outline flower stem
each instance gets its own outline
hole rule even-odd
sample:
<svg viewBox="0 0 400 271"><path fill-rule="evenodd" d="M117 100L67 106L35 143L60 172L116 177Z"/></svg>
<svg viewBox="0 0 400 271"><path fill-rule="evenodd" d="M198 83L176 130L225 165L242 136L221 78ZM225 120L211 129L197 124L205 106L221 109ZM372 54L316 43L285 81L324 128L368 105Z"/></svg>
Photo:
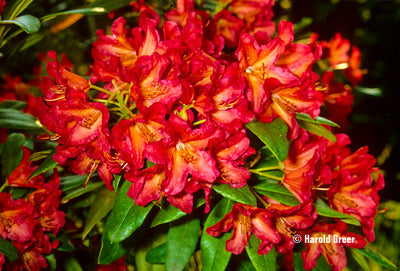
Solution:
<svg viewBox="0 0 400 271"><path fill-rule="evenodd" d="M8 187L8 181L6 180L2 186L0 188L0 193L4 191L3 190L7 187Z"/></svg>

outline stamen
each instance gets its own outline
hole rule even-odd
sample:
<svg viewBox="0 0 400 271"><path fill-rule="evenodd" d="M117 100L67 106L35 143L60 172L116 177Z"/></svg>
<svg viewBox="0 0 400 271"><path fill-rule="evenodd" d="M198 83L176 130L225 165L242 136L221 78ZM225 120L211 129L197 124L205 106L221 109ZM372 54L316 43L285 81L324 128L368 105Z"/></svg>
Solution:
<svg viewBox="0 0 400 271"><path fill-rule="evenodd" d="M96 160L92 165L91 169L86 180L84 185L83 188L85 188L91 176L96 170L99 164L100 164L100 160Z"/></svg>

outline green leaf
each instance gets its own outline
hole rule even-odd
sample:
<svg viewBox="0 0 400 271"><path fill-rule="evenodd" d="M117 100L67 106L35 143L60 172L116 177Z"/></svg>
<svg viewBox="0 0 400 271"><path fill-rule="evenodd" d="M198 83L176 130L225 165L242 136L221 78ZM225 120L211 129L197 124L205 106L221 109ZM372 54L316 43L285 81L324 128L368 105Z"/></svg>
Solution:
<svg viewBox="0 0 400 271"><path fill-rule="evenodd" d="M275 270L276 260L275 249L273 249L269 252L268 253L263 255L259 255L257 251L261 243L261 239L260 241L255 235L251 235L248 246L246 246L246 251L249 257L251 262L257 271L273 271Z"/></svg>
<svg viewBox="0 0 400 271"><path fill-rule="evenodd" d="M329 217L335 218L339 218L341 219L348 224L357 225L355 226L360 226L360 222L355 218L347 214L342 213L332 208L321 199L317 199L317 200L314 205L319 215Z"/></svg>
<svg viewBox="0 0 400 271"><path fill-rule="evenodd" d="M59 236L58 235L57 240L61 241L60 242L59 246L57 248L58 251L62 251L69 252L75 251L76 249L69 239L67 234L64 232Z"/></svg>
<svg viewBox="0 0 400 271"><path fill-rule="evenodd" d="M41 25L39 19L31 15L24 15L10 20L4 20L0 21L0 24L13 24L18 26L22 29L27 33L29 34L37 32L40 29Z"/></svg>
<svg viewBox="0 0 400 271"><path fill-rule="evenodd" d="M131 1L132 0L121 0L117 1L113 0L95 0L95 1L91 3L90 7L102 7L108 11L112 11L123 7L128 6Z"/></svg>
<svg viewBox="0 0 400 271"><path fill-rule="evenodd" d="M164 243L152 249L147 253L145 258L147 262L151 263L152 264L163 264L165 263L166 255L166 243Z"/></svg>
<svg viewBox="0 0 400 271"><path fill-rule="evenodd" d="M271 151L278 161L283 162L287 157L289 149L289 145L287 139L287 133L288 129L286 124L279 117L272 122L267 124L257 121L246 124L246 127L260 139Z"/></svg>
<svg viewBox="0 0 400 271"><path fill-rule="evenodd" d="M368 271L370 270L369 264L364 255L359 252L359 251L355 249L351 249L350 251L353 259L358 263L363 270Z"/></svg>
<svg viewBox="0 0 400 271"><path fill-rule="evenodd" d="M53 160L53 155L56 151L54 149L54 151L50 153L46 159L34 170L35 171L29 176L28 181L32 178L55 167L58 163Z"/></svg>
<svg viewBox="0 0 400 271"><path fill-rule="evenodd" d="M8 137L4 145L1 159L2 169L2 176L5 178L9 176L20 163L22 159L23 154L22 147L25 141L25 136L20 133L11 133Z"/></svg>
<svg viewBox="0 0 400 271"><path fill-rule="evenodd" d="M34 0L15 0L17 1L13 1L13 5L9 4L7 4L3 12L4 16L4 19L10 20L15 18L16 17L26 9L33 1Z"/></svg>
<svg viewBox="0 0 400 271"><path fill-rule="evenodd" d="M122 186L117 196L115 204L107 220L105 225L104 234L107 234L110 241L113 242L120 242L124 240L130 236L135 230L141 226L145 219L147 215L150 211L153 205L151 204L145 207L140 206L136 205L133 199L127 196L127 193L132 183L126 181Z"/></svg>
<svg viewBox="0 0 400 271"><path fill-rule="evenodd" d="M303 260L301 256L301 252L296 252L294 253L293 254L293 259L294 267L294 271L303 271L305 270L303 266L304 266L303 264Z"/></svg>
<svg viewBox="0 0 400 271"><path fill-rule="evenodd" d="M244 260L240 261L238 268L238 271L256 271L256 270L253 265L249 260Z"/></svg>
<svg viewBox="0 0 400 271"><path fill-rule="evenodd" d="M169 203L166 208L160 209L154 218L151 224L151 227L155 227L162 224L174 221L186 215L186 213L182 211L178 208L173 206Z"/></svg>
<svg viewBox="0 0 400 271"><path fill-rule="evenodd" d="M165 266L168 271L179 271L183 270L186 265L195 251L199 239L200 221L198 218L194 218L175 225L170 228L167 236L166 253Z"/></svg>
<svg viewBox="0 0 400 271"><path fill-rule="evenodd" d="M83 186L87 178L87 175L73 175L69 176L62 176L60 179L60 187L63 192L66 192L74 189ZM92 174L92 177L97 176L97 174Z"/></svg>
<svg viewBox="0 0 400 271"><path fill-rule="evenodd" d="M18 252L15 246L10 242L5 240L0 236L0 251L4 256L7 260L11 262L19 258Z"/></svg>
<svg viewBox="0 0 400 271"><path fill-rule="evenodd" d="M42 127L37 124L37 120L34 116L27 114L21 112L21 111L15 109L9 108L11 109L1 109L0 107L0 127L6 128L13 129L27 130L33 132L42 132L44 131Z"/></svg>
<svg viewBox="0 0 400 271"><path fill-rule="evenodd" d="M313 20L312 18L308 17L302 17L301 21L295 24L294 25L294 32L297 33L303 29L307 27L312 24Z"/></svg>
<svg viewBox="0 0 400 271"><path fill-rule="evenodd" d="M94 201L87 215L84 229L82 233L82 239L85 239L86 237L96 224L104 218L112 209L114 205L117 193L110 191L107 189L103 189L98 192Z"/></svg>
<svg viewBox="0 0 400 271"><path fill-rule="evenodd" d="M62 203L64 204L68 202L72 199L79 197L85 194L93 191L105 185L104 184L103 182L91 182L93 183L89 183L86 187L82 187L77 189L71 190L68 191L62 199L61 202Z"/></svg>
<svg viewBox="0 0 400 271"><path fill-rule="evenodd" d="M11 109L20 110L26 107L27 105L27 103L23 101L11 100L4 100L4 101L0 103L0 109Z"/></svg>
<svg viewBox="0 0 400 271"><path fill-rule="evenodd" d="M67 271L84 271L84 270L77 260L76 258L72 257L67 257L67 259L64 259L64 270Z"/></svg>
<svg viewBox="0 0 400 271"><path fill-rule="evenodd" d="M219 185L214 185L213 188L216 192L225 197L236 202L237 202L253 206L257 206L257 200L256 198L250 190L248 185L245 186L241 188L233 188L228 184L217 184Z"/></svg>
<svg viewBox="0 0 400 271"><path fill-rule="evenodd" d="M96 15L100 14L107 13L107 10L105 8L101 7L91 7L89 8L74 9L72 10L64 11L56 13L49 14L42 17L41 18L42 21L45 21L50 20L58 16L65 15L75 14L90 15Z"/></svg>
<svg viewBox="0 0 400 271"><path fill-rule="evenodd" d="M299 120L312 123L318 124L322 124L330 126L339 127L340 127L339 125L332 121L323 117L318 116L313 119L312 120L311 116L305 113L297 113L296 116L296 120Z"/></svg>
<svg viewBox="0 0 400 271"><path fill-rule="evenodd" d="M317 123L314 123L306 121L299 119L297 119L297 121L300 127L316 135L321 136L333 142L336 142L336 136L330 131L321 125Z"/></svg>
<svg viewBox="0 0 400 271"><path fill-rule="evenodd" d="M122 176L120 175L115 174L112 182L114 190L117 191L119 187L119 186Z"/></svg>
<svg viewBox="0 0 400 271"><path fill-rule="evenodd" d="M358 86L356 89L358 92L369 95L377 97L381 97L383 94L382 90L378 88L371 88Z"/></svg>
<svg viewBox="0 0 400 271"><path fill-rule="evenodd" d="M202 271L224 271L229 262L231 256L231 252L225 250L226 240L230 239L230 234L222 234L222 237L217 238L210 235L206 233L206 229L211 226L219 222L226 214L230 212L234 204L234 202L224 197L212 210L209 215L204 225L204 228L200 243L201 247L202 255Z"/></svg>
<svg viewBox="0 0 400 271"><path fill-rule="evenodd" d="M109 264L120 258L126 254L129 249L129 247L124 244L124 242L117 243L109 241L107 234L104 233L102 236L102 242L98 258L98 264Z"/></svg>
<svg viewBox="0 0 400 271"><path fill-rule="evenodd" d="M264 180L254 185L253 188L256 192L280 202L283 204L290 206L296 206L300 204L300 203L296 197L284 186L273 180Z"/></svg>
<svg viewBox="0 0 400 271"><path fill-rule="evenodd" d="M382 266L387 268L391 270L397 270L397 266L384 256L377 252L367 247L366 247L362 249L354 249L356 250L366 257L376 262Z"/></svg>

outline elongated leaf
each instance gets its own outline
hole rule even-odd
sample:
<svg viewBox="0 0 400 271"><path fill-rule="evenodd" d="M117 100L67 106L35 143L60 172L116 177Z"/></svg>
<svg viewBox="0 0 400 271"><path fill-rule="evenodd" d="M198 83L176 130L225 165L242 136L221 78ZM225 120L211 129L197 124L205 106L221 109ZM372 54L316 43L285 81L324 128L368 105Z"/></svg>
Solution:
<svg viewBox="0 0 400 271"><path fill-rule="evenodd" d="M151 224L151 227L155 227L162 224L174 221L186 215L186 213L182 211L178 208L168 204L166 208L159 210L157 214L154 218Z"/></svg>
<svg viewBox="0 0 400 271"><path fill-rule="evenodd" d="M23 145L25 141L25 137L23 134L19 133L13 133L8 136L8 137L3 147L3 150L1 159L2 169L2 176L5 178L9 176L16 167L20 164L22 157L23 154L22 149L22 145Z"/></svg>
<svg viewBox="0 0 400 271"><path fill-rule="evenodd" d="M145 219L147 215L150 211L153 205L151 204L145 207L140 206L136 205L133 199L127 196L127 193L130 187L131 183L126 181L122 186L118 193L114 207L111 212L106 222L105 226L105 230L104 234L107 234L110 241L113 242L120 242L124 240L130 236L135 230L141 226Z"/></svg>
<svg viewBox="0 0 400 271"><path fill-rule="evenodd" d="M165 263L166 255L166 243L164 243L152 249L147 253L145 258L147 262L154 264L163 264Z"/></svg>
<svg viewBox="0 0 400 271"><path fill-rule="evenodd" d="M328 126L340 127L339 125L332 121L328 119L318 116L313 119L312 120L311 116L305 113L297 113L296 115L296 119L312 123L330 125Z"/></svg>
<svg viewBox="0 0 400 271"><path fill-rule="evenodd" d="M257 251L259 246L260 246L261 242L255 235L251 235L248 246L246 246L246 251L249 257L251 262L257 271L273 271L275 270L276 260L275 249L273 249L269 252L268 253L263 255L259 255Z"/></svg>
<svg viewBox="0 0 400 271"><path fill-rule="evenodd" d="M237 202L249 205L256 206L257 204L257 200L256 198L252 193L247 185L241 188L233 188L228 184L217 184L219 185L214 185L213 188L216 192L225 197L236 202Z"/></svg>
<svg viewBox="0 0 400 271"><path fill-rule="evenodd" d="M11 109L20 110L26 107L27 105L27 103L23 101L9 100L4 100L4 101L0 103L0 109Z"/></svg>
<svg viewBox="0 0 400 271"><path fill-rule="evenodd" d="M15 1L10 1L5 7L4 12L3 10L4 18L5 19L10 20L15 18L16 17L26 9L33 1L34 0L17 0ZM13 3L12 5L10 4Z"/></svg>
<svg viewBox="0 0 400 271"><path fill-rule="evenodd" d="M109 264L120 258L126 254L129 249L128 245L127 247L123 242L118 243L114 243L109 240L107 234L103 234L102 237L102 242L98 258L98 263L101 264Z"/></svg>
<svg viewBox="0 0 400 271"><path fill-rule="evenodd" d="M356 250L366 257L376 262L382 266L387 268L391 270L397 270L397 266L384 256L382 255L378 252L366 247L367 248L359 249L354 249Z"/></svg>
<svg viewBox="0 0 400 271"><path fill-rule="evenodd" d="M5 240L0 236L0 251L4 256L7 260L11 262L19 258L18 252L15 246L10 242Z"/></svg>
<svg viewBox="0 0 400 271"><path fill-rule="evenodd" d="M11 24L19 26L22 29L27 33L29 34L37 32L40 29L41 25L39 19L31 15L24 15L10 20L4 20L0 21L0 24Z"/></svg>
<svg viewBox="0 0 400 271"><path fill-rule="evenodd" d="M87 175L72 175L70 176L62 176L60 179L60 187L63 192L69 191L79 187L82 187L84 184L87 178ZM92 174L92 178L98 175L96 174Z"/></svg>
<svg viewBox="0 0 400 271"><path fill-rule="evenodd" d="M32 178L55 167L58 163L53 160L53 153L55 153L55 149L53 152L49 154L47 158L34 170L30 176L29 175L28 181Z"/></svg>
<svg viewBox="0 0 400 271"><path fill-rule="evenodd" d="M283 162L287 157L289 149L289 145L287 139L287 133L288 129L286 124L279 118L278 118L271 122L267 124L259 122L253 122L246 124L246 127L260 139L271 151L278 161Z"/></svg>
<svg viewBox="0 0 400 271"><path fill-rule="evenodd" d="M305 270L303 266L303 260L301 256L301 252L296 252L294 253L293 254L293 260L294 270L297 271L303 271Z"/></svg>
<svg viewBox="0 0 400 271"><path fill-rule="evenodd" d="M361 254L358 250L354 249L351 249L350 251L353 259L357 262L364 271L369 271L370 269L368 262L363 254Z"/></svg>
<svg viewBox="0 0 400 271"><path fill-rule="evenodd" d="M86 220L84 229L82 235L82 239L85 239L94 226L106 216L110 212L114 205L117 193L110 191L107 189L103 189L97 193L96 199L94 201L88 213Z"/></svg>
<svg viewBox="0 0 400 271"><path fill-rule="evenodd" d="M12 108L2 109L0 107L0 127L15 129L26 130L34 132L42 132L44 131L42 127L41 127L37 124L37 120L34 116L20 112L19 110L13 109Z"/></svg>
<svg viewBox="0 0 400 271"><path fill-rule="evenodd" d="M103 182L91 182L93 183L89 183L86 187L77 188L79 189L70 190L66 193L64 197L60 202L64 204L70 201L72 199L76 198L85 194L93 191L105 185L104 184Z"/></svg>
<svg viewBox="0 0 400 271"><path fill-rule="evenodd" d="M65 15L75 14L90 15L96 15L106 13L107 11L105 8L101 7L93 7L89 8L86 8L76 9L49 14L42 17L41 18L42 21L46 21L54 18L58 16Z"/></svg>
<svg viewBox="0 0 400 271"><path fill-rule="evenodd" d="M383 94L382 90L378 88L371 88L358 86L356 89L358 92L369 95L377 97L381 97Z"/></svg>
<svg viewBox="0 0 400 271"><path fill-rule="evenodd" d="M67 271L84 271L84 270L80 264L77 260L76 258L72 257L67 257L67 259L64 259L64 270Z"/></svg>
<svg viewBox="0 0 400 271"><path fill-rule="evenodd" d="M128 6L131 1L132 0L121 0L117 1L113 0L96 0L91 3L90 7L102 7L106 9L108 11L112 11L120 8L126 6Z"/></svg>
<svg viewBox="0 0 400 271"><path fill-rule="evenodd" d="M200 244L202 253L202 271L224 271L229 262L231 256L231 252L225 250L226 240L230 239L230 234L223 234L219 238L213 237L207 234L206 231L207 228L219 222L226 214L230 212L234 204L234 202L224 197L212 210L209 215L204 225L204 228Z"/></svg>
<svg viewBox="0 0 400 271"><path fill-rule="evenodd" d="M284 186L272 180L267 180L269 181L262 181L254 185L253 188L256 192L271 198L280 202L283 204L291 206L295 206L299 204L301 204L300 203L296 197Z"/></svg>
<svg viewBox="0 0 400 271"><path fill-rule="evenodd" d="M314 123L297 119L297 121L300 127L316 135L321 136L333 142L336 142L336 136L330 131L321 125L317 123Z"/></svg>
<svg viewBox="0 0 400 271"><path fill-rule="evenodd" d="M360 225L360 222L355 218L347 214L342 213L335 210L328 205L322 200L318 199L315 203L314 205L316 209L318 214L324 216L329 217L338 218L342 219L346 223L358 226Z"/></svg>
<svg viewBox="0 0 400 271"><path fill-rule="evenodd" d="M189 261L195 250L199 239L200 221L198 218L194 218L179 224L172 226L169 231L167 237L165 266L168 271L179 271L183 270L186 265Z"/></svg>

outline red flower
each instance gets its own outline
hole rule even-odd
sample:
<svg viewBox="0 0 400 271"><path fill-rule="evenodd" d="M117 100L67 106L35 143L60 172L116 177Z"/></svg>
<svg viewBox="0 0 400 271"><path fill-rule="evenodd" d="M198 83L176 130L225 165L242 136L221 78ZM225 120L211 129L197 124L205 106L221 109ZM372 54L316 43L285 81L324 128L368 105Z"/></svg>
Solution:
<svg viewBox="0 0 400 271"><path fill-rule="evenodd" d="M278 231L274 227L272 219L273 215L262 209L243 204L236 203L231 210L223 219L213 226L206 229L206 232L212 236L219 236L222 232L226 232L233 226L233 233L231 238L226 243L226 250L230 251L234 254L240 254L244 249L247 244L252 232L258 238L262 241L258 251L260 255L268 253L272 248L273 244L277 244L281 242L281 237Z"/></svg>
<svg viewBox="0 0 400 271"><path fill-rule="evenodd" d="M32 238L32 232L35 225L35 221L33 219L33 207L31 203L27 202L22 199L14 200L12 199L11 194L5 193L0 193L0 234L4 239L8 238L17 242L26 242Z"/></svg>
<svg viewBox="0 0 400 271"><path fill-rule="evenodd" d="M330 242L305 242L307 250L301 252L304 263L304 269L309 270L316 266L316 260L320 255L322 253L331 267L335 271L339 271L345 268L347 261L344 246L354 248L362 248L367 244L364 238L358 234L347 232L347 225L343 222L339 222L335 224L328 224L323 222L319 222L310 229L303 232L303 236L308 236L305 238L323 238L326 240L330 240ZM349 240L351 242L344 242ZM345 239L345 241L340 241Z"/></svg>
<svg viewBox="0 0 400 271"><path fill-rule="evenodd" d="M312 194L312 187L314 186L313 175L315 171L315 165L322 155L326 147L327 141L323 138L310 135L307 131L301 130L299 138L295 141L292 144L289 151L288 157L284 162L284 170L285 174L283 184L286 187L293 193L300 202L308 201Z"/></svg>

